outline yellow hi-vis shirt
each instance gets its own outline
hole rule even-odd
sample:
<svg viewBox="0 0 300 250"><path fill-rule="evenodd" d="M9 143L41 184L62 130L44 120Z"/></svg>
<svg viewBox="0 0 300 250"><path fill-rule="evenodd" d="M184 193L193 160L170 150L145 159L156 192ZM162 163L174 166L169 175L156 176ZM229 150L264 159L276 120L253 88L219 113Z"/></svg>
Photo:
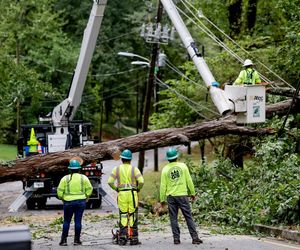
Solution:
<svg viewBox="0 0 300 250"><path fill-rule="evenodd" d="M71 174L64 176L61 180L57 189L57 194L58 198L65 201L80 200L87 199L92 193L93 188L90 182L90 181L85 175L77 173L73 173L71 176Z"/></svg>
<svg viewBox="0 0 300 250"><path fill-rule="evenodd" d="M193 182L189 172L189 170L186 164L178 162L171 162L166 165L162 170L161 176L160 193L160 201L165 203L167 196L176 196L195 195L195 191Z"/></svg>
<svg viewBox="0 0 300 250"><path fill-rule="evenodd" d="M252 68L248 68L241 71L238 77L235 81L233 85L241 85L243 84L248 85L253 85L261 83L261 81L258 72Z"/></svg>
<svg viewBox="0 0 300 250"><path fill-rule="evenodd" d="M121 191L122 190L127 190L136 189L138 192L143 187L144 183L144 179L140 171L137 167L134 167L129 164L123 164L119 166L114 168L108 180L108 183L113 190Z"/></svg>

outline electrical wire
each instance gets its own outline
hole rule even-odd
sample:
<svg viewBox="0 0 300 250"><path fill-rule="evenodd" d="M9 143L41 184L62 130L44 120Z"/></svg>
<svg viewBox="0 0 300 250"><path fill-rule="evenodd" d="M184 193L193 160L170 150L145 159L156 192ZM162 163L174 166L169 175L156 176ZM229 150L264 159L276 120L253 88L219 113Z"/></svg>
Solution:
<svg viewBox="0 0 300 250"><path fill-rule="evenodd" d="M193 83L198 86L204 90L207 90L207 88L200 84L194 81L188 77L182 72L174 65L167 59L166 61L166 65L172 70L176 73L178 74L187 80Z"/></svg>
<svg viewBox="0 0 300 250"><path fill-rule="evenodd" d="M138 32L134 31L131 31L133 32L129 32L125 34L124 34L111 38L105 40L101 40L99 43L99 44L106 43L111 41L116 40L120 38L122 38L126 36L127 36L131 35ZM97 47L99 46L98 44Z"/></svg>
<svg viewBox="0 0 300 250"><path fill-rule="evenodd" d="M205 16L202 12L200 17L204 17L206 21L207 21L220 32L228 39L241 49L243 51L247 54L252 57L252 55L231 38L222 30ZM275 72L273 71L267 66L259 60L256 60L258 63L274 75L283 82L290 87L290 88L295 89L292 85L287 82L282 78ZM195 8L195 6L185 0L181 0L181 1L183 4L196 19L199 23L200 23L207 29L211 32L201 21L198 17L196 17L194 13L188 8L186 4L187 4L193 8L194 10L198 12L198 16L199 15L199 11ZM235 53L231 50L222 42L218 39L216 40L214 39L219 45L222 44L221 47L226 46L226 51L230 51L230 54L234 54L234 57L238 59L238 61L242 62L245 60L243 60ZM263 80L271 83L272 82L272 81L265 76L263 74L259 73L260 76ZM274 86L271 84L272 87L277 87L275 84Z"/></svg>
<svg viewBox="0 0 300 250"><path fill-rule="evenodd" d="M211 120L209 118L202 114L189 103L191 103L196 106L198 106L201 108L199 109L204 109L219 116L221 116L218 113L204 106L203 106L196 102L183 95L173 88L171 87L167 84L163 82L163 81L156 77L156 82L157 80L158 84L167 88L177 95L179 97L184 101L187 105L188 106L198 114L198 115L207 120Z"/></svg>
<svg viewBox="0 0 300 250"><path fill-rule="evenodd" d="M205 33L221 47L230 54L231 54L231 56L235 57L238 61L243 62L243 59L241 58L235 53L224 43L217 37L203 24L201 25L204 25L204 28L200 27L199 24L198 24L193 20L186 14L181 10L179 11L184 15L191 21L200 29ZM274 87L270 80L260 73L258 71L258 73L262 79L266 82L270 82L270 86L274 88Z"/></svg>
<svg viewBox="0 0 300 250"><path fill-rule="evenodd" d="M202 13L201 16L214 27L220 32L228 39L231 41L243 51L247 54L252 57L251 53L250 53L241 46L216 25L211 21ZM275 72L273 71L267 66L259 60L256 59L256 61L266 69L276 76L279 79L290 87L294 89L295 89L294 87L282 78ZM197 11L195 7L192 4L185 0L182 0L187 2L187 4L188 4Z"/></svg>
<svg viewBox="0 0 300 250"><path fill-rule="evenodd" d="M139 68L132 68L128 70L124 71L120 71L112 72L104 74L100 74L90 75L93 77L106 77L118 75L126 74L130 72L134 72L135 71L140 70L140 68L147 68L147 66L143 66ZM65 71L58 69L56 69L48 65L41 63L37 62L30 58L25 56L21 56L21 57L31 61L32 62L38 65L48 68L53 69L51 70L56 71L64 74L73 75L73 73Z"/></svg>
<svg viewBox="0 0 300 250"><path fill-rule="evenodd" d="M181 13L187 17L190 21L194 22L195 25L205 33L221 47L234 57L240 62L243 63L244 61L239 55L234 52L211 31L187 6L183 3L189 11L203 27L203 28L198 25L195 21L180 9L178 8ZM268 82L270 83L271 87L275 88L274 87L272 84L272 81L262 74L258 72L258 73L263 81ZM250 54L249 52L246 53ZM233 41L232 38L231 40Z"/></svg>

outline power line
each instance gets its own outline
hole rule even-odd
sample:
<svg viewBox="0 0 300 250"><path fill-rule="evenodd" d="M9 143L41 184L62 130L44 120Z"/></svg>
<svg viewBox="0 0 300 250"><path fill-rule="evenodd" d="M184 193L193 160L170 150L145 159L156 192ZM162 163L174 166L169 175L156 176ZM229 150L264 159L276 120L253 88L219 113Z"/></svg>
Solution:
<svg viewBox="0 0 300 250"><path fill-rule="evenodd" d="M199 84L188 77L182 72L174 65L167 59L166 64L169 68L178 74L183 77L187 80L193 83L201 88L205 90L207 90L207 88L200 84Z"/></svg>
<svg viewBox="0 0 300 250"><path fill-rule="evenodd" d="M207 34L209 33L213 35L213 37L209 35L212 39L222 47L228 52L234 56L238 61L242 62L245 61L241 58L235 53L230 49L211 32L201 21L198 17L196 17L194 13L187 7L186 3L191 6L194 10L198 12L198 16L200 15L198 10L192 4L185 0L180 0L183 4L202 26L204 26L207 31L207 32L202 29L201 27L199 28ZM206 21L207 21L220 32L228 39L231 41L243 51L252 57L252 55L231 38L222 30L205 16L202 12L200 17L204 17ZM290 87L294 89L295 89L292 85L287 82L263 63L259 60L257 60L260 65L261 65L270 72ZM269 79L265 76L263 74L259 73L262 79L266 81L271 83L271 80ZM187 16L184 12L182 13ZM188 18L191 20L190 16ZM275 87L271 85L273 84L270 85L273 87Z"/></svg>
<svg viewBox="0 0 300 250"><path fill-rule="evenodd" d="M210 112L211 113L218 115L216 116L221 116L218 113L194 101L183 95L173 88L169 86L169 85L165 83L161 80L157 78L156 77L156 81L161 85L165 87L166 87L173 92L179 97L193 110L203 118L209 120L207 117L200 113L189 103L191 103L196 106L197 106L201 109L204 109Z"/></svg>

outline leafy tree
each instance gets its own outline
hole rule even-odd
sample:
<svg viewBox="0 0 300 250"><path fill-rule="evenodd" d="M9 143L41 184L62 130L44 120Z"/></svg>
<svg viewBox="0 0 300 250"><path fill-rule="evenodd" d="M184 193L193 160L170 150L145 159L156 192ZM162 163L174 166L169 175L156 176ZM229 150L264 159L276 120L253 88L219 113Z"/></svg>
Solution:
<svg viewBox="0 0 300 250"><path fill-rule="evenodd" d="M60 57L68 54L68 39L62 34L60 26L63 21L60 17L61 12L55 13L52 8L54 0L46 0L37 2L32 0L26 1L21 0L13 2L1 1L0 6L3 14L0 17L1 53L0 62L3 66L1 69L1 74L2 96L6 96L2 100L1 106L11 105L11 112L4 111L8 121L2 129L13 130L19 129L20 121L24 123L35 122L43 106L41 102L47 96L51 98L56 93L51 88L57 86L62 87L64 84L56 84L57 77L54 77L53 70L69 63L70 56ZM52 81L53 86L49 85L48 81ZM12 142L11 137L8 142Z"/></svg>

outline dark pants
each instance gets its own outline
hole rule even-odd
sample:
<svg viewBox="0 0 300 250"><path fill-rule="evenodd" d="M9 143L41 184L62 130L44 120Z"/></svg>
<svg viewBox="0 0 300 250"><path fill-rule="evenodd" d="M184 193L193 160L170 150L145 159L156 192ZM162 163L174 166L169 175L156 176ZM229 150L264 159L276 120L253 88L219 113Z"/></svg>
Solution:
<svg viewBox="0 0 300 250"><path fill-rule="evenodd" d="M84 210L86 205L86 201L84 200L76 200L72 201L64 201L64 219L62 236L63 238L67 238L71 221L74 214L75 232L75 237L80 237L82 225L81 223L83 215Z"/></svg>
<svg viewBox="0 0 300 250"><path fill-rule="evenodd" d="M188 228L190 234L193 239L198 238L198 234L196 230L195 224L192 217L189 203L189 199L188 196L168 196L167 200L168 204L169 215L171 224L172 231L174 239L180 239L180 231L178 223L178 215L179 207L186 221Z"/></svg>

